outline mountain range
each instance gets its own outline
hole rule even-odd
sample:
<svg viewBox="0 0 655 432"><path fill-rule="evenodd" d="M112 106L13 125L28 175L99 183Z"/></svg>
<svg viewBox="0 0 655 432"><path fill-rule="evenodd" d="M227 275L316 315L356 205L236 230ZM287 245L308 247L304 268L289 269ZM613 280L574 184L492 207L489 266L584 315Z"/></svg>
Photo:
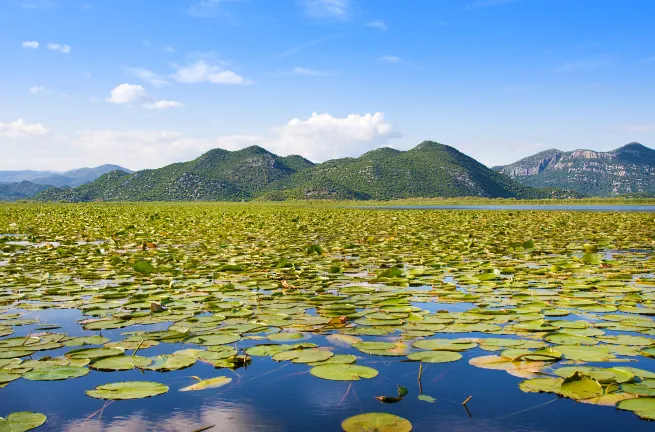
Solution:
<svg viewBox="0 0 655 432"><path fill-rule="evenodd" d="M611 196L631 194L655 195L655 150L638 143L633 142L611 151L603 152L581 149L566 152L555 149L547 150L505 166L492 167L493 169L510 177L527 186L543 188L547 187L573 190L585 195L596 196Z"/></svg>
<svg viewBox="0 0 655 432"><path fill-rule="evenodd" d="M82 168L71 170L64 172L25 170L15 171L0 171L0 183L18 183L26 181L36 184L60 187L76 187L93 180L104 174L115 170L119 170L130 173L133 172L125 168L115 165L108 164L90 168Z"/></svg>
<svg viewBox="0 0 655 432"><path fill-rule="evenodd" d="M94 181L75 188L50 188L38 194L34 199L42 201L86 202L91 201L187 201L198 200L209 201L312 199L390 199L420 197L447 197L470 196L516 198L542 198L579 196L579 194L553 189L539 189L526 186L501 173L494 171L452 147L430 141L425 141L407 152L382 147L355 158L341 158L317 164L296 155L281 157L257 146L235 151L214 149L189 162L176 163L157 169L144 170L131 173L118 170L104 174Z"/></svg>

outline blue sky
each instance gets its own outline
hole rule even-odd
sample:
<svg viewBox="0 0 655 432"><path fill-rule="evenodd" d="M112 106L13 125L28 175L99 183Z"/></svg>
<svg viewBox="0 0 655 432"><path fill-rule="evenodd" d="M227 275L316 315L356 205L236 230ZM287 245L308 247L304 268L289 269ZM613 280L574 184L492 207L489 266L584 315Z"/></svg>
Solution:
<svg viewBox="0 0 655 432"><path fill-rule="evenodd" d="M0 169L66 169L112 162L134 169L158 167L173 162L191 159L212 148L238 149L255 143L279 154L298 153L318 162L333 157L356 156L379 146L407 149L426 139L447 143L488 165L508 163L548 148L610 150L635 140L652 147L655 130L655 2L648 0L223 0L6 0L0 2L0 48L4 56L0 70Z"/></svg>

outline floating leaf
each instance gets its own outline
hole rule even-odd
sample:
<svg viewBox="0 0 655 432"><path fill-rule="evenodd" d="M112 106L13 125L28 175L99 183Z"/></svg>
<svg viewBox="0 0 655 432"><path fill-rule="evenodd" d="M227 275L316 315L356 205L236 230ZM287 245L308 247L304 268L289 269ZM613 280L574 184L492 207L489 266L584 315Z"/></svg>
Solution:
<svg viewBox="0 0 655 432"><path fill-rule="evenodd" d="M368 413L354 416L347 419L342 422L341 426L344 432L355 432L372 431L379 432L412 432L412 425L408 420L391 414L383 413Z"/></svg>
<svg viewBox="0 0 655 432"><path fill-rule="evenodd" d="M192 385L183 388L179 390L183 392L190 391L204 390L205 389L222 387L229 384L233 379L225 376L220 376L218 377L200 381Z"/></svg>
<svg viewBox="0 0 655 432"><path fill-rule="evenodd" d="M32 370L22 375L24 379L35 381L48 381L63 380L80 377L87 375L89 371L87 368L72 366L51 366Z"/></svg>
<svg viewBox="0 0 655 432"><path fill-rule="evenodd" d="M99 399L118 400L138 399L150 397L165 393L169 390L166 385L154 382L136 381L120 382L101 385L92 390L87 390L86 394L91 397Z"/></svg>
<svg viewBox="0 0 655 432"><path fill-rule="evenodd" d="M341 381L349 381L358 380L362 378L369 379L376 377L378 375L378 371L370 367L350 364L326 364L313 367L310 371L310 374L323 379Z"/></svg>
<svg viewBox="0 0 655 432"><path fill-rule="evenodd" d="M15 412L10 414L5 418L0 418L0 431L15 432L22 432L37 428L45 423L48 417L40 413L30 412Z"/></svg>

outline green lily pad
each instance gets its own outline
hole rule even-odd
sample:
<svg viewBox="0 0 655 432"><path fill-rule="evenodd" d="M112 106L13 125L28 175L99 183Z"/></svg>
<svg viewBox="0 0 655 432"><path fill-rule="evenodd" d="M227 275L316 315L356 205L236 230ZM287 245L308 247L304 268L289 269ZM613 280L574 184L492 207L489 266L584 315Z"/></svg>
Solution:
<svg viewBox="0 0 655 432"><path fill-rule="evenodd" d="M81 377L86 375L90 372L87 368L74 366L53 366L49 367L35 369L24 374L22 378L33 381L48 381L63 380Z"/></svg>
<svg viewBox="0 0 655 432"><path fill-rule="evenodd" d="M640 417L645 419L654 420L655 418L655 397L640 397L638 398L630 399L619 402L616 406L619 409L625 410L632 411Z"/></svg>
<svg viewBox="0 0 655 432"><path fill-rule="evenodd" d="M303 349L284 351L273 355L273 360L278 361L286 361L290 360L294 363L311 363L320 362L331 358L334 354L330 351L321 349L311 348L309 349Z"/></svg>
<svg viewBox="0 0 655 432"><path fill-rule="evenodd" d="M342 422L341 426L344 432L412 432L412 426L409 421L401 417L386 413L367 413L354 416L347 419Z"/></svg>
<svg viewBox="0 0 655 432"><path fill-rule="evenodd" d="M136 381L129 382L120 382L101 385L92 390L87 390L86 394L91 397L99 399L118 400L140 399L155 396L168 392L168 387L163 384L154 382Z"/></svg>
<svg viewBox="0 0 655 432"><path fill-rule="evenodd" d="M176 354L175 353L170 355L162 355L151 358L151 364L145 367L145 369L159 371L169 371L183 369L192 366L197 360L195 356Z"/></svg>
<svg viewBox="0 0 655 432"><path fill-rule="evenodd" d="M592 378L580 372L576 372L572 375L564 380L561 385L561 390L569 397L577 400L580 399L587 399L602 396L603 394L603 389L599 382Z"/></svg>
<svg viewBox="0 0 655 432"><path fill-rule="evenodd" d="M358 380L362 378L369 379L376 377L378 375L378 371L372 368L364 366L348 364L325 364L316 366L309 370L311 375L328 380L349 381Z"/></svg>
<svg viewBox="0 0 655 432"><path fill-rule="evenodd" d="M429 363L440 363L453 362L458 360L462 358L462 355L457 352L449 351L417 351L410 354L406 356L411 360Z"/></svg>
<svg viewBox="0 0 655 432"><path fill-rule="evenodd" d="M30 412L15 412L10 414L5 418L0 418L0 431L15 432L22 432L37 428L45 423L48 417L40 413Z"/></svg>
<svg viewBox="0 0 655 432"><path fill-rule="evenodd" d="M149 358L138 356L115 356L101 359L92 362L89 366L92 369L103 371L119 371L130 370L136 368L143 368L149 365L153 361Z"/></svg>

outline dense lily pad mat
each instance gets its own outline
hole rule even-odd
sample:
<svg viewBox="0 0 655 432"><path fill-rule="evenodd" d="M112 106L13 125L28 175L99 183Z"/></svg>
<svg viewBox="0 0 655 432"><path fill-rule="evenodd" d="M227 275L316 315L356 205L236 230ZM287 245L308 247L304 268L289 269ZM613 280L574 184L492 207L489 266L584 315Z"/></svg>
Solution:
<svg viewBox="0 0 655 432"><path fill-rule="evenodd" d="M148 375L145 382L124 382L85 388L88 396L106 399L133 399L165 393L169 388L156 382L159 375L203 364L232 370L261 361L276 361L304 371L311 379L333 381L380 380L380 364L403 361L419 370L418 362L443 369L452 361L492 374L506 372L517 377L516 386L526 393L549 392L580 402L622 408L650 420L655 376L645 362L655 354L654 215L549 212L413 212L346 209L322 206L124 204L64 206L22 205L0 206L0 235L0 257L0 395L9 394L17 381L39 380L46 392L51 380L83 379L102 373L123 382L122 372L137 369ZM43 309L78 309L85 317L76 324L87 333L74 336L46 322L28 335L20 327L40 324L24 313ZM217 388L229 382L219 377L192 384L179 382L173 391ZM147 350L173 343L183 347L156 356ZM102 331L117 331L121 338L107 338ZM159 324L158 330L143 330L148 324ZM240 385L258 385L255 380Z"/></svg>

